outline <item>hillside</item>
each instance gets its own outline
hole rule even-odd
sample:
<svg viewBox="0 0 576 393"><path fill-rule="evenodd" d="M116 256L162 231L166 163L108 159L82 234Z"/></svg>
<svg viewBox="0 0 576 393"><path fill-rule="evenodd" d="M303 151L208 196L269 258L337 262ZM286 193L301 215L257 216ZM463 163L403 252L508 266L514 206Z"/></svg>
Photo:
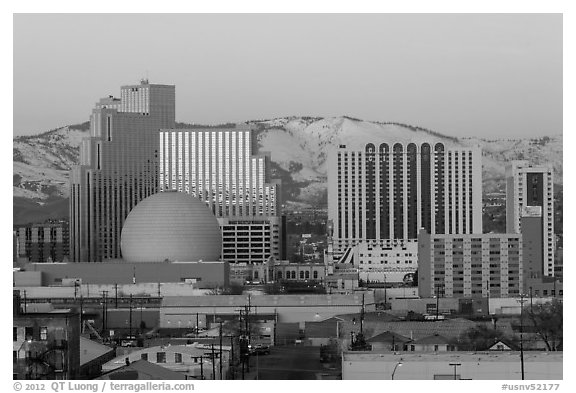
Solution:
<svg viewBox="0 0 576 393"><path fill-rule="evenodd" d="M361 148L361 141L366 139L391 142L408 142L441 141L448 145L479 145L483 150L483 180L485 193L504 189L504 162L514 159L527 159L535 163L552 162L555 172L555 183L562 184L562 136L511 140L456 139L419 127L395 123L381 123L365 121L348 117L324 118L302 117L291 117L268 120L249 121L255 128L255 152L270 152L273 176L283 180L283 196L287 209L297 206L321 206L326 204L326 162L327 152L341 144ZM31 136L22 136L13 138L13 214L15 223L42 221L47 218L65 218L67 214L67 199L69 195L68 176L71 166L78 162L78 148L82 139L88 136L89 123L68 126ZM180 122L179 127L201 127Z"/></svg>

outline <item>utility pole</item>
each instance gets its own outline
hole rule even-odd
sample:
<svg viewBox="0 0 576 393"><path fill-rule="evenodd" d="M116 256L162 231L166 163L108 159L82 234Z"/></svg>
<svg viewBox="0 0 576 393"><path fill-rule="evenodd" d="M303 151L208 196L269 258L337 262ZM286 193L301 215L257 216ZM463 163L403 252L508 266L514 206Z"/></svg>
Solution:
<svg viewBox="0 0 576 393"><path fill-rule="evenodd" d="M211 347L211 354L212 366L213 378L211 379L215 380L216 378L215 361L215 356L214 345L212 342Z"/></svg>
<svg viewBox="0 0 576 393"><path fill-rule="evenodd" d="M234 338L233 334L230 338L231 344L231 352L229 362L229 367L231 372L231 376L233 380L235 379L234 370Z"/></svg>
<svg viewBox="0 0 576 393"><path fill-rule="evenodd" d="M521 369L521 379L524 380L525 378L524 367L524 363L523 342L523 306L525 301L526 303L526 299L524 299L526 295L524 294L520 294L520 300L518 300L521 306L520 323L520 347Z"/></svg>
<svg viewBox="0 0 576 393"><path fill-rule="evenodd" d="M241 365L241 370L242 380L246 379L245 378L245 356L243 350L243 346L245 341L245 337L243 333L243 328L244 324L242 318L242 310L240 307L239 312L239 352L239 358Z"/></svg>
<svg viewBox="0 0 576 393"><path fill-rule="evenodd" d="M117 283L113 284L115 285L115 308L118 309L118 285Z"/></svg>
<svg viewBox="0 0 576 393"><path fill-rule="evenodd" d="M107 327L107 295L108 291L104 290L100 292L102 292L103 301L102 316L102 332L104 333Z"/></svg>
<svg viewBox="0 0 576 393"><path fill-rule="evenodd" d="M197 311L196 316L196 337L198 337L199 333L199 314Z"/></svg>
<svg viewBox="0 0 576 393"><path fill-rule="evenodd" d="M245 320L246 332L245 332L247 339L248 346L250 346L251 341L250 326L249 322L250 310L250 294L249 296L249 305L244 307L246 307L244 316ZM245 362L246 364L246 368L247 372L250 372L250 359L248 354L247 354Z"/></svg>
<svg viewBox="0 0 576 393"><path fill-rule="evenodd" d="M203 356L200 356L200 367L201 375L201 379L204 380L204 376L203 363Z"/></svg>
<svg viewBox="0 0 576 393"><path fill-rule="evenodd" d="M364 318L365 296L363 292L362 297L362 305L360 317L360 333L363 334L363 322Z"/></svg>
<svg viewBox="0 0 576 393"><path fill-rule="evenodd" d="M436 319L434 320L438 321L439 319L439 286L437 286L436 289Z"/></svg>
<svg viewBox="0 0 576 393"><path fill-rule="evenodd" d="M222 321L220 318L219 325L219 364L220 380L223 380L223 372L222 367L223 369L222 360Z"/></svg>
<svg viewBox="0 0 576 393"><path fill-rule="evenodd" d="M132 334L132 300L133 296L134 295L130 294L129 305L129 336L131 340Z"/></svg>
<svg viewBox="0 0 576 393"><path fill-rule="evenodd" d="M80 317L81 329L81 333L84 333L83 315L83 296L81 293L80 298Z"/></svg>
<svg viewBox="0 0 576 393"><path fill-rule="evenodd" d="M384 310L387 310L387 284L386 273L384 273L384 306Z"/></svg>

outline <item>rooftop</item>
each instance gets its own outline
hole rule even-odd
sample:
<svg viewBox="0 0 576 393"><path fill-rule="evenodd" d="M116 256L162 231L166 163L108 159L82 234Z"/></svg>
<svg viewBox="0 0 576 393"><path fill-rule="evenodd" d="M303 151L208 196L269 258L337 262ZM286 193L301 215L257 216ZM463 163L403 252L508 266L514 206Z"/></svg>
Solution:
<svg viewBox="0 0 576 393"><path fill-rule="evenodd" d="M395 332L386 331L370 338L366 341L370 343L378 342L387 343L395 342L398 343L405 343L411 341L409 337L407 337L394 333Z"/></svg>
<svg viewBox="0 0 576 393"><path fill-rule="evenodd" d="M476 326L478 323L463 318L449 319L441 321L394 321L364 320L364 328L372 330L374 336L386 331L389 331L417 340L436 334L439 334L449 339L458 337L467 330ZM351 331L357 331L359 328L359 319L357 318L355 323L346 321L340 324L340 328L347 334Z"/></svg>
<svg viewBox="0 0 576 393"><path fill-rule="evenodd" d="M251 306L256 307L284 307L307 306L362 306L362 294L340 295L332 295L260 295L248 297L244 295L214 296L194 296L164 297L162 303L162 307L244 307L250 301ZM366 293L364 301L366 305L374 304L374 297L372 293Z"/></svg>
<svg viewBox="0 0 576 393"><path fill-rule="evenodd" d="M427 345L428 344L450 344L449 340L445 337L441 335L437 334L434 334L429 336L421 338L413 342L413 344Z"/></svg>
<svg viewBox="0 0 576 393"><path fill-rule="evenodd" d="M405 362L428 362L432 361L449 362L519 362L520 355L520 351L506 351L466 352L457 351L451 352L433 352L428 353L418 352L398 352L392 353L389 351L372 351L368 352L343 352L343 361L360 361ZM562 362L563 358L563 352L524 351L524 361L529 362Z"/></svg>
<svg viewBox="0 0 576 393"><path fill-rule="evenodd" d="M149 362L145 360L139 360L127 365L123 366L104 374L96 379L103 380L178 380L187 379L184 374L172 371L168 369Z"/></svg>
<svg viewBox="0 0 576 393"><path fill-rule="evenodd" d="M114 352L114 349L105 345L99 343L81 336L80 339L80 365L83 365L92 361L110 352Z"/></svg>

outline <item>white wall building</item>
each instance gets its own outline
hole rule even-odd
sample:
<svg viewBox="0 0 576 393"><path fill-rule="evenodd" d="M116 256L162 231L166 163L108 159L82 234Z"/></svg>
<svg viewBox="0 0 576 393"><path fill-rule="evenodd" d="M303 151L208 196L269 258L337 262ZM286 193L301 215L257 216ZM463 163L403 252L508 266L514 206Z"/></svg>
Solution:
<svg viewBox="0 0 576 393"><path fill-rule="evenodd" d="M495 351L471 353L467 352L451 352L413 353L384 351L386 352L344 352L342 359L342 380L448 380L461 379L484 380L521 380L520 353L515 351ZM528 351L524 353L525 380L563 380L563 352Z"/></svg>
<svg viewBox="0 0 576 393"><path fill-rule="evenodd" d="M554 253L555 249L554 220L553 171L551 167L543 165L532 165L527 161L513 161L506 168L506 192L507 196L506 211L506 230L510 233L522 233L521 221L523 217L540 217L539 224L541 229L542 245L542 266L538 267L543 276L554 276Z"/></svg>
<svg viewBox="0 0 576 393"><path fill-rule="evenodd" d="M348 149L343 145L328 156L328 218L331 224L333 250L340 253L366 239L416 239L420 228L426 228L429 233L436 234L452 233L459 234L482 233L481 176L481 154L478 148L446 148L444 143L401 144L367 143L363 151Z"/></svg>

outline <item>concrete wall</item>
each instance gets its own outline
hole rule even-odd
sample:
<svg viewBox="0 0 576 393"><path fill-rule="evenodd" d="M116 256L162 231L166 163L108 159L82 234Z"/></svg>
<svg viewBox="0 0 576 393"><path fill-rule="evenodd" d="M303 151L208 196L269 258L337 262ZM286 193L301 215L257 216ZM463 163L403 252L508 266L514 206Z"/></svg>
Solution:
<svg viewBox="0 0 576 393"><path fill-rule="evenodd" d="M489 298L489 306L490 314L515 314L519 315L521 310L520 305L519 298ZM553 300L553 298L532 298L532 303L537 304L549 302ZM525 301L524 306L526 307L530 305L530 298L526 297L524 299Z"/></svg>
<svg viewBox="0 0 576 393"><path fill-rule="evenodd" d="M431 298L424 299L392 299L390 302L392 311L412 311L423 314L435 312L437 301L437 299ZM439 313L448 313L452 310L459 311L459 300L454 298L439 298L438 303Z"/></svg>
<svg viewBox="0 0 576 393"><path fill-rule="evenodd" d="M418 287L403 287L399 288L386 288L386 290L378 288L374 290L375 301L379 303L383 303L386 297L386 302L388 303L395 299L418 299Z"/></svg>
<svg viewBox="0 0 576 393"><path fill-rule="evenodd" d="M17 272L13 272L13 282L15 287L34 286L42 286L42 272L36 271L19 271Z"/></svg>

